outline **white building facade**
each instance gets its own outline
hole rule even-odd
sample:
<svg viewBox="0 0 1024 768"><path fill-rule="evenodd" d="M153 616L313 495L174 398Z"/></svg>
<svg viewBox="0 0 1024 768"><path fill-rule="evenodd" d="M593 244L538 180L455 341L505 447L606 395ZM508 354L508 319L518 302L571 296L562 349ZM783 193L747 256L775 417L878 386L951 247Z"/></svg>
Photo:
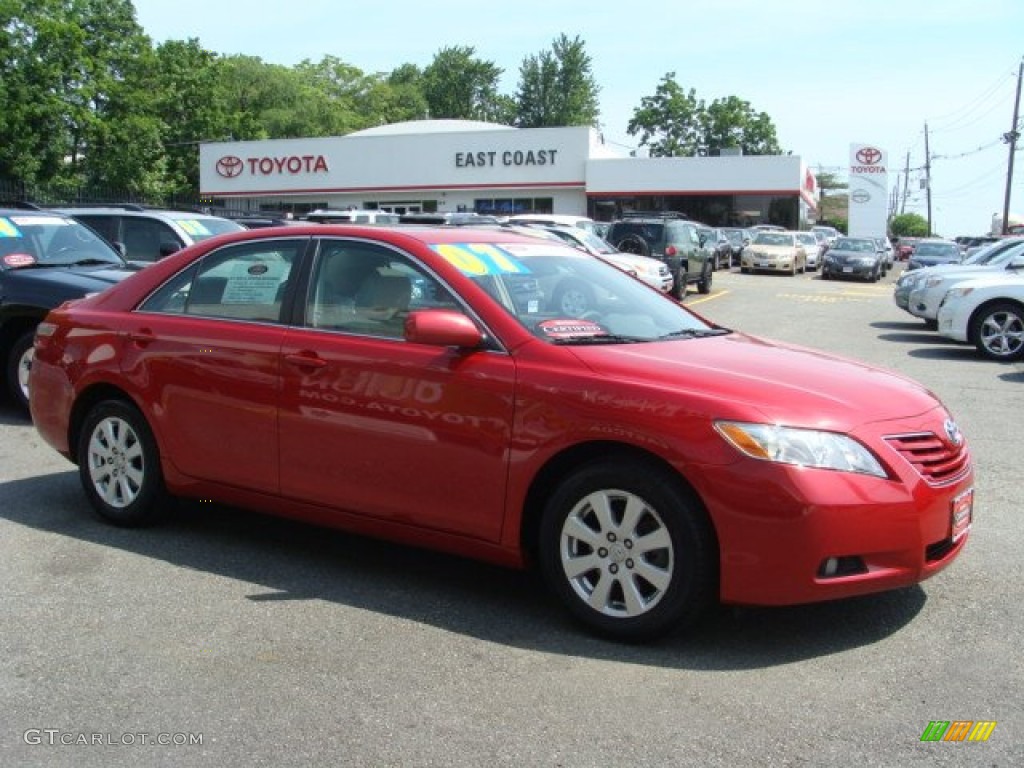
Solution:
<svg viewBox="0 0 1024 768"><path fill-rule="evenodd" d="M479 122L436 120L395 124L339 137L207 143L200 146L200 188L204 201L242 211L287 211L298 217L313 209L372 208L404 212L471 211L501 215L530 212L586 215L606 221L627 210L676 210L712 225L776 223L793 228L813 222L818 197L814 176L797 156L661 158L624 157L601 143L598 133L587 127L520 129Z"/></svg>

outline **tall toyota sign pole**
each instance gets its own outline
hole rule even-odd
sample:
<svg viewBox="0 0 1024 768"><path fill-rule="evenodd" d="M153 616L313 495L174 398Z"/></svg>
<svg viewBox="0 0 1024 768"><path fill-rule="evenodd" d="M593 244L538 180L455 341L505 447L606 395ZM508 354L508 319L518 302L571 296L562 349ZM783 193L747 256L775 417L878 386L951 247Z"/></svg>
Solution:
<svg viewBox="0 0 1024 768"><path fill-rule="evenodd" d="M864 144L850 144L850 151L848 235L856 237L882 237L887 234L889 193L888 188L887 153L874 145Z"/></svg>

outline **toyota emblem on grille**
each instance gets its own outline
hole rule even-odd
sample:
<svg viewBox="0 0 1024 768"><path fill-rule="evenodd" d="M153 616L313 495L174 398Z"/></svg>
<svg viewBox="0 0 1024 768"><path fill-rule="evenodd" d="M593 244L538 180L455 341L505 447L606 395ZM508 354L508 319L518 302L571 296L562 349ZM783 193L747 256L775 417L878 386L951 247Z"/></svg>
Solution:
<svg viewBox="0 0 1024 768"><path fill-rule="evenodd" d="M963 436L957 424L952 419L947 419L944 423L945 432L950 442L953 446L958 447L963 443Z"/></svg>
<svg viewBox="0 0 1024 768"><path fill-rule="evenodd" d="M881 161L882 153L879 149L872 147L864 147L856 152L856 158L858 162L867 165L876 165Z"/></svg>
<svg viewBox="0 0 1024 768"><path fill-rule="evenodd" d="M225 156L216 161L216 170L219 175L226 178L233 178L238 176L242 173L244 166L243 160L236 156Z"/></svg>

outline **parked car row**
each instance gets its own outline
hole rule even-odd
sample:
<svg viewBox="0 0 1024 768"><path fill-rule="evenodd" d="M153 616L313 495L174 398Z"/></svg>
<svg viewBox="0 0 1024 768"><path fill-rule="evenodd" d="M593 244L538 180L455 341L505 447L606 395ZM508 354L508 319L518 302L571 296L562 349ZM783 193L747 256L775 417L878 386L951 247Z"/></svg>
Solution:
<svg viewBox="0 0 1024 768"><path fill-rule="evenodd" d="M990 243L965 260L926 266L904 273L894 287L894 302L902 309L923 320L926 325L948 338L973 344L983 356L996 360L1007 361L1024 359L1024 237L1009 237Z"/></svg>

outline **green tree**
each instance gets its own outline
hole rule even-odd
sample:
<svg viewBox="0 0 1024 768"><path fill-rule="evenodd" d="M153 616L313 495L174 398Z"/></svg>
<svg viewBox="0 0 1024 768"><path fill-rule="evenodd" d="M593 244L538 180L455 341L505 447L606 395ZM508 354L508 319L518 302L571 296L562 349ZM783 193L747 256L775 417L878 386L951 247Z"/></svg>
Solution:
<svg viewBox="0 0 1024 768"><path fill-rule="evenodd" d="M675 80L675 72L666 73L658 85L654 96L646 96L641 99L641 106L634 113L627 126L628 135L640 134L640 144L648 147L652 156L690 156L698 154L703 138L702 115L704 111L704 103L697 99L695 90L684 91Z"/></svg>
<svg viewBox="0 0 1024 768"><path fill-rule="evenodd" d="M578 37L571 40L563 33L553 42L551 50L524 58L520 68L520 82L516 100L516 124L522 127L540 127L582 125L597 126L599 118L598 94L600 89L593 76L590 57L585 51L584 42Z"/></svg>
<svg viewBox="0 0 1024 768"><path fill-rule="evenodd" d="M889 222L889 229L893 236L898 237L923 237L928 236L929 232L928 222L925 218L918 214L914 213L904 213L892 217Z"/></svg>
<svg viewBox="0 0 1024 768"><path fill-rule="evenodd" d="M423 72L423 91L429 110L429 117L437 119L468 119L501 122L514 117L514 102L508 97L499 96L498 83L503 70L491 62L475 58L475 48L468 46L442 48Z"/></svg>
<svg viewBox="0 0 1024 768"><path fill-rule="evenodd" d="M694 90L685 91L675 82L675 72L666 75L658 86L655 95L643 98L626 128L631 136L640 133L640 144L648 146L653 156L678 155L689 156L720 152L724 149L740 149L744 155L782 154L774 125L767 113L755 111L748 102L736 96L717 99L708 104L697 98Z"/></svg>

